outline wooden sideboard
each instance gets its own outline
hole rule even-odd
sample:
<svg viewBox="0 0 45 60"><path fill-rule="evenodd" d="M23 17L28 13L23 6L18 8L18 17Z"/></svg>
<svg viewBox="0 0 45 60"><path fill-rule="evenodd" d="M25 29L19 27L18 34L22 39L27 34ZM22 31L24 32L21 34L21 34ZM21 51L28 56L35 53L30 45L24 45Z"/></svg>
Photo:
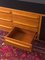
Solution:
<svg viewBox="0 0 45 60"><path fill-rule="evenodd" d="M32 42L35 39L35 36L37 32L37 38L39 36L40 33L41 23L42 22L42 16L45 16L45 15L42 14L34 13L33 12L27 12L28 11L16 10L16 9L6 8L6 7L0 7L0 29L2 29L8 31L9 33L7 36L4 37L5 38L5 41L7 44L10 44L14 46L19 47L19 48L23 48L27 50L30 50L31 51L32 50ZM20 34L19 32L21 31L21 35L23 31L25 34L24 34L24 37L21 39L21 36L19 40L18 39L14 39L12 36L13 35L16 34L15 36L18 38L17 36L19 36ZM19 30L21 30L19 31ZM16 34L17 33L17 34ZM16 35L17 35L17 36ZM21 40L20 40L21 39Z"/></svg>

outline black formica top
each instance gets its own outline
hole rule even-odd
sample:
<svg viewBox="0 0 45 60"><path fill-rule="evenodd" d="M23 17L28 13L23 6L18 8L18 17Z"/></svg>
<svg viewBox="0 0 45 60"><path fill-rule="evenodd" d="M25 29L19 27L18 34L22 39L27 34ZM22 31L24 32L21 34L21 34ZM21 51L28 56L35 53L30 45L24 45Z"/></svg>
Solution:
<svg viewBox="0 0 45 60"><path fill-rule="evenodd" d="M45 4L36 3L32 2L21 1L17 0L1 0L0 2L0 6L3 6L15 9L18 9L26 11L34 12L38 13L45 14Z"/></svg>

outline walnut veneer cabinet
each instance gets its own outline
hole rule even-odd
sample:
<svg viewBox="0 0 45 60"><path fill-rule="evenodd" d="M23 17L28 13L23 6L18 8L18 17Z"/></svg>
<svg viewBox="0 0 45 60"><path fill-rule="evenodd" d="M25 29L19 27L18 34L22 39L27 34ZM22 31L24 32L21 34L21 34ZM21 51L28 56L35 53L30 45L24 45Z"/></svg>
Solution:
<svg viewBox="0 0 45 60"><path fill-rule="evenodd" d="M19 10L8 8L4 7L0 7L0 29L10 32L5 36L4 35L5 41L3 41L7 44L20 48L26 50L31 51L32 49L32 41L36 39L38 38L39 37L41 25L42 19L43 14L41 14L30 12ZM36 38L36 37L37 37L37 38Z"/></svg>

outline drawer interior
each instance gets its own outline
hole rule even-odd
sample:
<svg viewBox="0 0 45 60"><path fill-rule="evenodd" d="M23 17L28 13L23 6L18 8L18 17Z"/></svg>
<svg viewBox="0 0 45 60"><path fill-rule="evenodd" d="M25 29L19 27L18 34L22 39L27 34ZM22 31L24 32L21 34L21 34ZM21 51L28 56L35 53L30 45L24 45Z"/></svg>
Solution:
<svg viewBox="0 0 45 60"><path fill-rule="evenodd" d="M32 39L33 40L35 33L35 32L30 31L23 29L16 27L8 34L8 37L18 40L23 41L29 43L31 43Z"/></svg>
<svg viewBox="0 0 45 60"><path fill-rule="evenodd" d="M15 47L15 46L19 48L24 49L31 51L32 49L32 41L36 33L37 32L35 32L28 30L22 29L18 27L14 27L7 35L8 36L3 37L5 38L5 43L11 45Z"/></svg>

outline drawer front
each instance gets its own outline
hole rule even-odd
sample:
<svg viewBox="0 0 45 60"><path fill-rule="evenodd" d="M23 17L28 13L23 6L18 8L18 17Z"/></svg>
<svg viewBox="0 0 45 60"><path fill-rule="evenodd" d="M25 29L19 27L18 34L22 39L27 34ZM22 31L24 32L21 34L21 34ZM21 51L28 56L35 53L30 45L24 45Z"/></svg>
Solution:
<svg viewBox="0 0 45 60"><path fill-rule="evenodd" d="M10 13L11 9L10 8L2 7L0 5L0 11L1 11L5 12Z"/></svg>
<svg viewBox="0 0 45 60"><path fill-rule="evenodd" d="M33 31L37 31L39 26L40 20L40 16L38 14L30 12L19 10L13 10L12 12L13 16L13 20L14 24L15 25L19 27Z"/></svg>
<svg viewBox="0 0 45 60"><path fill-rule="evenodd" d="M31 53L32 48L32 44L29 44L18 40L9 38L10 37L4 37L5 39L5 41L3 41L9 45L11 45L15 47L16 46L18 48L23 49L27 51L30 51Z"/></svg>
<svg viewBox="0 0 45 60"><path fill-rule="evenodd" d="M21 10L18 10L14 9L13 11L12 9L12 14L24 16L29 17L38 18L39 16L37 13L29 12Z"/></svg>
<svg viewBox="0 0 45 60"><path fill-rule="evenodd" d="M0 18L3 19L7 20L11 20L11 14L6 12L1 12L0 10Z"/></svg>
<svg viewBox="0 0 45 60"><path fill-rule="evenodd" d="M12 21L8 21L0 19L0 25L4 25L5 27L8 26L8 27L12 27Z"/></svg>
<svg viewBox="0 0 45 60"><path fill-rule="evenodd" d="M30 25L34 26L38 26L39 20L39 18L28 17L17 15L13 15L13 21L19 22L24 24L28 24L30 27Z"/></svg>
<svg viewBox="0 0 45 60"><path fill-rule="evenodd" d="M24 29L31 30L29 31L37 32L37 28L39 27L34 26L30 26L22 24L17 22L13 22L14 27L18 27Z"/></svg>
<svg viewBox="0 0 45 60"><path fill-rule="evenodd" d="M5 31L10 32L12 28L8 27L3 26L5 25L0 25L0 30L1 30Z"/></svg>

